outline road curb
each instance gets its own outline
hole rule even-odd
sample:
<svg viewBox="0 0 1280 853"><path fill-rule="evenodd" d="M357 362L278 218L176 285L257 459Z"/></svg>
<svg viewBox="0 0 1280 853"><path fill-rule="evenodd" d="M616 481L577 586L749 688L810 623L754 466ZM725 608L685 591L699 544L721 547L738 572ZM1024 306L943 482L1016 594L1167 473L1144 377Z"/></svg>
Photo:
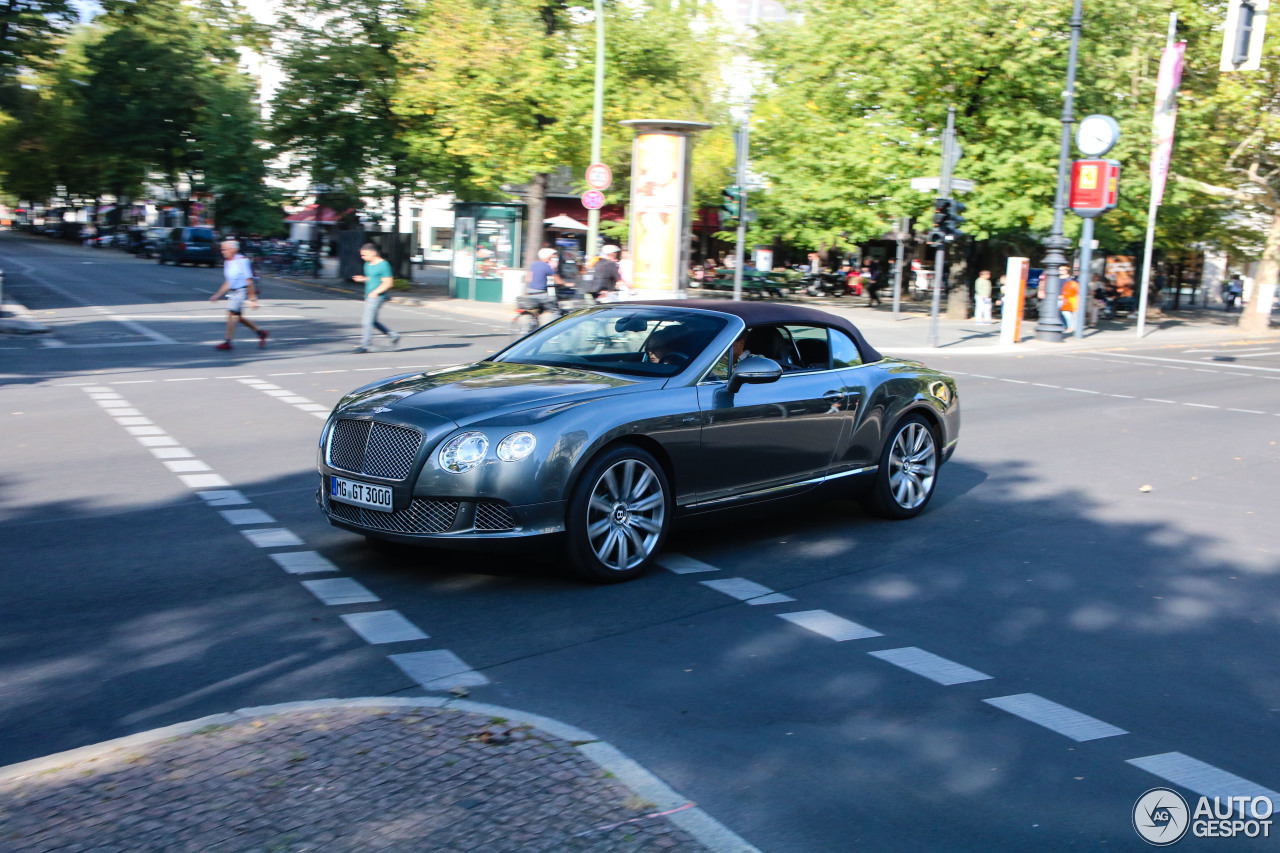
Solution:
<svg viewBox="0 0 1280 853"><path fill-rule="evenodd" d="M554 719L501 706L454 698L432 697L395 698L372 697L368 698L311 700L245 708L233 712L212 715L6 766L0 768L0 782L36 776L120 751L192 735L214 726L224 726L278 714L340 709L368 708L374 710L433 708L456 710L488 717L501 717L515 725L529 726L564 741L577 752L662 811L681 810L665 816L713 853L761 853L758 849L731 831L649 771L619 750L586 731Z"/></svg>

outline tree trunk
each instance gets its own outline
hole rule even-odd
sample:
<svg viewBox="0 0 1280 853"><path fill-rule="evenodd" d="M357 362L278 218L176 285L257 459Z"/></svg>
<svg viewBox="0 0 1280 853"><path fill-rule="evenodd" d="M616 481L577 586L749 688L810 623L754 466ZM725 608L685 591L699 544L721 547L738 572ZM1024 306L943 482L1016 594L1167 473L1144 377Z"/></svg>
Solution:
<svg viewBox="0 0 1280 853"><path fill-rule="evenodd" d="M537 252L542 249L548 178L547 172L534 175L529 185L526 197L528 221L526 231L524 259L525 269L529 269L537 259Z"/></svg>
<svg viewBox="0 0 1280 853"><path fill-rule="evenodd" d="M1238 326L1242 329L1252 332L1266 331L1270 328L1271 310L1275 298L1280 270L1280 210L1273 210L1271 222L1261 262L1258 269L1252 301L1242 308Z"/></svg>

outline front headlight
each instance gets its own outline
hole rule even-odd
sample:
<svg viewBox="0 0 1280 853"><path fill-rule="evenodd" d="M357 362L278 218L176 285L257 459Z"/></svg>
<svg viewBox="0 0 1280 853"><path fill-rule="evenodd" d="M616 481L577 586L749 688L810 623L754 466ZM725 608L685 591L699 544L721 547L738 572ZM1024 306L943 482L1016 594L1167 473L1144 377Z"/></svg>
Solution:
<svg viewBox="0 0 1280 853"><path fill-rule="evenodd" d="M507 462L516 462L525 459L534 451L536 444L536 437L531 433L522 431L511 434L502 439L496 450L496 454L500 460Z"/></svg>
<svg viewBox="0 0 1280 853"><path fill-rule="evenodd" d="M444 444L438 454L439 464L448 472L459 474L469 471L482 462L488 449L488 438L481 432L466 432L456 436Z"/></svg>

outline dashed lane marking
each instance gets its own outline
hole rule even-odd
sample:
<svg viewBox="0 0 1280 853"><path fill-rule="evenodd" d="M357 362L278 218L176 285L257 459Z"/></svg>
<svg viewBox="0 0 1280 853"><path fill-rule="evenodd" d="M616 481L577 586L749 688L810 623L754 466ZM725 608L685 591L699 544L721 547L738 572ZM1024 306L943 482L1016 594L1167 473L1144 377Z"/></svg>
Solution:
<svg viewBox="0 0 1280 853"><path fill-rule="evenodd" d="M1034 694L1025 693L982 700L986 703L1079 742L1127 734L1127 731Z"/></svg>
<svg viewBox="0 0 1280 853"><path fill-rule="evenodd" d="M871 652L870 656L878 658L945 686L991 679L992 677L979 671L915 647L902 648Z"/></svg>
<svg viewBox="0 0 1280 853"><path fill-rule="evenodd" d="M676 574L684 574L720 571L717 568L694 558L672 553L664 553L656 559L657 564Z"/></svg>
<svg viewBox="0 0 1280 853"><path fill-rule="evenodd" d="M1115 358L1154 361L1165 363L1179 363L1203 367L1203 361L1152 356L1118 353L1114 353ZM1280 368L1276 368L1250 365L1238 365L1232 364L1233 371L1215 371L1219 372L1225 372L1231 375L1250 376L1253 374L1234 372L1242 369L1280 373ZM1131 364L1134 362L1122 362Z"/></svg>
<svg viewBox="0 0 1280 853"><path fill-rule="evenodd" d="M879 632L824 610L811 610L807 611L777 614L777 616L798 626L838 642L884 636Z"/></svg>
<svg viewBox="0 0 1280 853"><path fill-rule="evenodd" d="M239 490L212 490L197 493L210 507L243 505L251 502Z"/></svg>
<svg viewBox="0 0 1280 853"><path fill-rule="evenodd" d="M1130 759L1126 762L1165 780L1205 796L1231 797L1240 796L1269 798L1273 803L1280 802L1280 793L1178 752L1171 752Z"/></svg>
<svg viewBox="0 0 1280 853"><path fill-rule="evenodd" d="M221 510L220 514L228 523L236 526L256 524L276 524L276 519L261 509L252 508L245 509Z"/></svg>
<svg viewBox="0 0 1280 853"><path fill-rule="evenodd" d="M242 530L241 533L253 544L259 548L297 547L305 544L301 538L286 528L258 528L256 529Z"/></svg>
<svg viewBox="0 0 1280 853"><path fill-rule="evenodd" d="M381 601L378 597L358 582L350 578L331 578L327 579L301 581L302 585L324 604L330 606L376 602Z"/></svg>
<svg viewBox="0 0 1280 853"><path fill-rule="evenodd" d="M426 689L435 691L448 690L457 687L483 686L491 682L481 673L475 671L455 654L447 650L431 650L392 655L388 658L407 675Z"/></svg>
<svg viewBox="0 0 1280 853"><path fill-rule="evenodd" d="M752 605L761 605L796 601L791 597L774 591L767 587L744 578L730 578L700 582L705 586Z"/></svg>
<svg viewBox="0 0 1280 853"><path fill-rule="evenodd" d="M1161 403L1168 404L1176 404L1176 401L1164 399L1156 398L1142 398L1144 401Z"/></svg>
<svg viewBox="0 0 1280 853"><path fill-rule="evenodd" d="M425 633L399 612L394 610L341 614L344 622L367 642L371 644L381 644L414 641L429 639L429 635Z"/></svg>
<svg viewBox="0 0 1280 853"><path fill-rule="evenodd" d="M341 571L338 567L315 551L295 551L291 552L280 552L269 555L271 559L287 572L291 574L304 574Z"/></svg>

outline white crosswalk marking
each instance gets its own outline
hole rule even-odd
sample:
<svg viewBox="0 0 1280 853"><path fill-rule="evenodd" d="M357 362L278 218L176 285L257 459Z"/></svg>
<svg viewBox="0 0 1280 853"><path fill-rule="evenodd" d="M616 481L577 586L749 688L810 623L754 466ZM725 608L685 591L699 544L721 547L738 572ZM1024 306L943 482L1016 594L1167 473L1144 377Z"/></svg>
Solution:
<svg viewBox="0 0 1280 853"><path fill-rule="evenodd" d="M1080 742L1127 734L1124 730L1034 694L1026 693L982 700L986 703Z"/></svg>
<svg viewBox="0 0 1280 853"><path fill-rule="evenodd" d="M806 629L839 642L883 636L881 633L824 610L806 611L776 614L781 618Z"/></svg>

